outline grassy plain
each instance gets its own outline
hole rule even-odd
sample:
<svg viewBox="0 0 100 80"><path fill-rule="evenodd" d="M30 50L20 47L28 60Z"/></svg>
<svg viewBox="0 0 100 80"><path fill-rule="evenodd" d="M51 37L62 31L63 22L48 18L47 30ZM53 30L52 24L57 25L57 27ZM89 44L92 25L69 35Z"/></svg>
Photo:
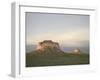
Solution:
<svg viewBox="0 0 100 80"><path fill-rule="evenodd" d="M43 66L49 66L64 65L72 65L85 64L89 64L89 54L85 54L81 53L80 54L70 53L62 53L64 54L60 53L62 54L58 53L52 53L54 54L50 53L44 53L46 54L38 52L33 51L35 52L26 53L26 67L30 67Z"/></svg>

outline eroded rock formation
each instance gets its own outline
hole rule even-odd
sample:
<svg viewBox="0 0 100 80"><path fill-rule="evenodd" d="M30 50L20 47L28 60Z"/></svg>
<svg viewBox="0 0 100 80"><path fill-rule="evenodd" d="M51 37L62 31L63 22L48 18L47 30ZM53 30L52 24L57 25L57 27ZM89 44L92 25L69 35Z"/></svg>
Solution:
<svg viewBox="0 0 100 80"><path fill-rule="evenodd" d="M51 53L63 53L63 52L60 48L59 43L55 42L54 42L51 40L45 40L43 41L38 43L37 48L37 50L46 51L44 52Z"/></svg>
<svg viewBox="0 0 100 80"><path fill-rule="evenodd" d="M37 49L41 49L50 48L55 48L60 49L59 43L55 42L54 42L51 40L44 40L43 42L39 42L38 47L37 45Z"/></svg>

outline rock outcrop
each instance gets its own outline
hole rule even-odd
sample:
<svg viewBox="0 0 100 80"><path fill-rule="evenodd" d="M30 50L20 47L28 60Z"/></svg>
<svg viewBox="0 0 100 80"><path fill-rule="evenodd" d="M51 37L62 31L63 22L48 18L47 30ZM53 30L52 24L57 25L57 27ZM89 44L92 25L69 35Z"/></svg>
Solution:
<svg viewBox="0 0 100 80"><path fill-rule="evenodd" d="M44 53L64 53L60 48L59 43L55 42L54 42L51 40L44 40L43 42L39 42L37 46L37 51L40 50L40 51L44 51Z"/></svg>
<svg viewBox="0 0 100 80"><path fill-rule="evenodd" d="M82 53L81 52L79 48L76 48L73 52L73 53L78 54Z"/></svg>
<svg viewBox="0 0 100 80"><path fill-rule="evenodd" d="M47 47L51 48L55 48L60 49L59 44L56 42L51 41L53 40L44 40L43 42L39 42L39 45L38 43L37 49L40 49L49 48Z"/></svg>

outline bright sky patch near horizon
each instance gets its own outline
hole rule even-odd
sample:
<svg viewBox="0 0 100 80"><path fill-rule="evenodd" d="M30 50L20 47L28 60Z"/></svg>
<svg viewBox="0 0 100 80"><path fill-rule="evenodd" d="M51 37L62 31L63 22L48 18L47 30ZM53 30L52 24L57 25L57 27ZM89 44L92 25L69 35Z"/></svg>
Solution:
<svg viewBox="0 0 100 80"><path fill-rule="evenodd" d="M55 42L58 42L61 46L78 47L85 47L89 46L89 19L89 15L82 15L66 14L62 14L40 13L33 13L27 12L25 16L26 20L25 23L26 21L26 45L37 45L39 41L40 42L44 40L51 40Z"/></svg>

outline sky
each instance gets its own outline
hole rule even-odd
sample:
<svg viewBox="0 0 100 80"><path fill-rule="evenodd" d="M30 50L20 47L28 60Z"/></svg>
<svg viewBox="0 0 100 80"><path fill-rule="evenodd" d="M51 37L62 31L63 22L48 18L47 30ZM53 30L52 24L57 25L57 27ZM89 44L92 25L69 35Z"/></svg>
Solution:
<svg viewBox="0 0 100 80"><path fill-rule="evenodd" d="M81 15L77 14L79 15L73 14L59 14L51 13L53 14L49 13L34 13L28 12L25 14L26 18L25 16L26 20L25 18L26 22L25 20L26 28L26 45L37 45L39 41L40 42L44 40L51 40L55 42L58 42L61 47L67 47L72 48L70 47L79 48L88 48L89 46L89 15Z"/></svg>

